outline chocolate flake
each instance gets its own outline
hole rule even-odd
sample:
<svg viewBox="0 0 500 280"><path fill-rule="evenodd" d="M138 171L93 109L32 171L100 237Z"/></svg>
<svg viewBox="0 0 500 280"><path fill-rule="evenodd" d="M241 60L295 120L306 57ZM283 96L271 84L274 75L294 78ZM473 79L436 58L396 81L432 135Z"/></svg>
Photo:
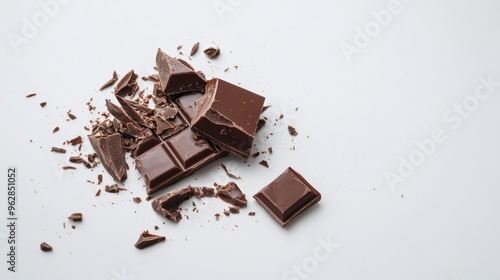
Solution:
<svg viewBox="0 0 500 280"><path fill-rule="evenodd" d="M216 191L217 189L216 196L218 197L227 203L231 204L235 206L240 206L238 207L244 206L248 203L245 197L245 194L243 194L237 185L233 182L230 182L224 186L216 184Z"/></svg>
<svg viewBox="0 0 500 280"><path fill-rule="evenodd" d="M248 215L251 216L255 216L255 212L249 212Z"/></svg>
<svg viewBox="0 0 500 280"><path fill-rule="evenodd" d="M261 113L265 112L266 110L272 106L273 105L265 105L267 106L263 106Z"/></svg>
<svg viewBox="0 0 500 280"><path fill-rule="evenodd" d="M133 96L139 89L139 87L136 81L138 76L134 71L135 70L131 70L119 81L115 88L115 95L123 97L129 96Z"/></svg>
<svg viewBox="0 0 500 280"><path fill-rule="evenodd" d="M68 140L67 139L67 143L68 143L74 146L78 145L83 143L83 140L81 136L78 136L72 139Z"/></svg>
<svg viewBox="0 0 500 280"><path fill-rule="evenodd" d="M84 165L86 167L90 169L91 168L92 168L91 164L79 156L73 156L69 158L69 161L73 163L80 163Z"/></svg>
<svg viewBox="0 0 500 280"><path fill-rule="evenodd" d="M124 188L118 186L118 184L113 184L111 185L106 185L105 187L105 191L111 193L118 193L123 190L128 190Z"/></svg>
<svg viewBox="0 0 500 280"><path fill-rule="evenodd" d="M272 147L270 147L269 146L268 151L271 155L273 152L273 151Z"/></svg>
<svg viewBox="0 0 500 280"><path fill-rule="evenodd" d="M98 185L102 182L103 178L102 174L98 174L97 179L97 183Z"/></svg>
<svg viewBox="0 0 500 280"><path fill-rule="evenodd" d="M134 246L139 249L143 249L161 242L163 242L167 239L163 236L155 235L150 233L146 229L140 236L138 240L135 244Z"/></svg>
<svg viewBox="0 0 500 280"><path fill-rule="evenodd" d="M298 134L298 133L295 128L289 125L288 128L289 134L293 136L299 135Z"/></svg>
<svg viewBox="0 0 500 280"><path fill-rule="evenodd" d="M73 169L73 170L77 168L73 166L63 166L62 169L64 170Z"/></svg>
<svg viewBox="0 0 500 280"><path fill-rule="evenodd" d="M100 196L101 192L101 188L100 190L99 188L95 195L96 197L99 196Z"/></svg>
<svg viewBox="0 0 500 280"><path fill-rule="evenodd" d="M142 201L140 197L134 197L133 200L133 202L138 203L140 203Z"/></svg>
<svg viewBox="0 0 500 280"><path fill-rule="evenodd" d="M72 120L75 120L77 118L73 113L72 115L71 111L70 109L67 113L68 117Z"/></svg>
<svg viewBox="0 0 500 280"><path fill-rule="evenodd" d="M67 152L65 149L56 147L52 147L51 150L53 152L59 153L63 153L63 154Z"/></svg>
<svg viewBox="0 0 500 280"><path fill-rule="evenodd" d="M45 242L42 242L40 245L40 249L44 252L48 252L53 250L52 246L51 246Z"/></svg>
<svg viewBox="0 0 500 280"><path fill-rule="evenodd" d="M60 129L58 126L54 128L52 132L53 133L55 133L59 131Z"/></svg>
<svg viewBox="0 0 500 280"><path fill-rule="evenodd" d="M267 161L266 160L262 160L258 163L261 165L267 168L269 168L269 165Z"/></svg>
<svg viewBox="0 0 500 280"><path fill-rule="evenodd" d="M43 109L47 104L47 102L41 102L40 105Z"/></svg>
<svg viewBox="0 0 500 280"><path fill-rule="evenodd" d="M197 52L199 48L199 42L198 42L194 44L191 50L190 55L191 56L195 55Z"/></svg>
<svg viewBox="0 0 500 280"><path fill-rule="evenodd" d="M118 79L118 76L115 70L113 73L113 74L112 78L102 85L100 89L98 90L102 90L108 87L113 85Z"/></svg>
<svg viewBox="0 0 500 280"><path fill-rule="evenodd" d="M26 98L30 98L36 96L36 93L31 93L27 95L26 94Z"/></svg>
<svg viewBox="0 0 500 280"><path fill-rule="evenodd" d="M241 179L241 177L239 176L237 176L231 173L223 163L221 163L221 166L227 175L229 177L235 179Z"/></svg>
<svg viewBox="0 0 500 280"><path fill-rule="evenodd" d="M230 206L229 208L229 212L233 214L238 214L240 212L240 208L235 206Z"/></svg>
<svg viewBox="0 0 500 280"><path fill-rule="evenodd" d="M217 47L210 47L206 49L205 48L204 52L207 57L211 59L213 59L217 57L220 53L220 49Z"/></svg>
<svg viewBox="0 0 500 280"><path fill-rule="evenodd" d="M72 214L67 218L75 222L80 221L82 221L83 217L82 213L74 213Z"/></svg>

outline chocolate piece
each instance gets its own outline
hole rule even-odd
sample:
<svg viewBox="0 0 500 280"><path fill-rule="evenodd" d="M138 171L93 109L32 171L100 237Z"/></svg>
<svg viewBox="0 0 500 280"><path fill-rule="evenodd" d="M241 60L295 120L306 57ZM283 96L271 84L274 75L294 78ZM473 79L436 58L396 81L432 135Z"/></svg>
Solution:
<svg viewBox="0 0 500 280"><path fill-rule="evenodd" d="M269 165L267 161L266 160L262 160L258 163L261 165L267 168L269 168Z"/></svg>
<svg viewBox="0 0 500 280"><path fill-rule="evenodd" d="M83 217L82 213L74 213L72 214L67 218L70 219L75 222L78 221L82 221Z"/></svg>
<svg viewBox="0 0 500 280"><path fill-rule="evenodd" d="M51 246L45 242L42 242L40 245L40 249L44 252L48 252L53 250L52 246Z"/></svg>
<svg viewBox="0 0 500 280"><path fill-rule="evenodd" d="M265 105L267 106L263 106L261 113L265 112L266 110L272 106L273 105Z"/></svg>
<svg viewBox="0 0 500 280"><path fill-rule="evenodd" d="M160 88L164 95L173 95L181 93L197 91L198 92L204 92L206 81L190 68L185 65L178 60L169 56L159 49L156 58L156 62L159 74Z"/></svg>
<svg viewBox="0 0 500 280"><path fill-rule="evenodd" d="M140 203L142 201L140 197L134 197L133 200L133 202L138 203Z"/></svg>
<svg viewBox="0 0 500 280"><path fill-rule="evenodd" d="M55 127L52 132L53 133L55 133L59 131L61 129L59 127Z"/></svg>
<svg viewBox="0 0 500 280"><path fill-rule="evenodd" d="M115 88L115 95L123 97L130 96L134 95L139 89L139 87L136 81L138 76L133 70L131 70L120 80Z"/></svg>
<svg viewBox="0 0 500 280"><path fill-rule="evenodd" d="M207 57L211 59L213 59L217 57L220 53L220 49L217 47L210 47L206 49L205 48L204 52Z"/></svg>
<svg viewBox="0 0 500 280"><path fill-rule="evenodd" d="M119 187L118 184L113 184L111 185L106 185L105 187L105 191L111 193L118 193L123 190L127 190L127 189Z"/></svg>
<svg viewBox="0 0 500 280"><path fill-rule="evenodd" d="M291 168L290 167L268 185L253 196L262 207L283 227L295 217L306 210L310 207L318 202L321 198L320 193L309 184L301 175Z"/></svg>
<svg viewBox="0 0 500 280"><path fill-rule="evenodd" d="M239 176L237 176L233 174L230 172L229 171L225 165L221 163L221 166L225 172L228 177L235 179L241 179L241 177Z"/></svg>
<svg viewBox="0 0 500 280"><path fill-rule="evenodd" d="M31 93L27 95L26 94L26 98L30 98L36 96L36 93Z"/></svg>
<svg viewBox="0 0 500 280"><path fill-rule="evenodd" d="M194 189L194 196L198 198L205 197L214 197L215 195L215 189L206 187L193 187Z"/></svg>
<svg viewBox="0 0 500 280"><path fill-rule="evenodd" d="M298 133L295 128L289 125L288 128L289 134L293 136L299 135L298 134Z"/></svg>
<svg viewBox="0 0 500 280"><path fill-rule="evenodd" d="M224 209L223 212L224 215L229 216L230 214L230 212L226 209Z"/></svg>
<svg viewBox="0 0 500 280"><path fill-rule="evenodd" d="M100 196L101 192L101 188L100 190L99 188L95 195L96 197L99 196Z"/></svg>
<svg viewBox="0 0 500 280"><path fill-rule="evenodd" d="M102 183L103 178L102 174L98 174L97 179L97 184L100 185L98 184Z"/></svg>
<svg viewBox="0 0 500 280"><path fill-rule="evenodd" d="M227 203L240 207L245 206L247 203L245 196L239 188L234 182L230 182L224 186L216 184L216 196L220 198Z"/></svg>
<svg viewBox="0 0 500 280"><path fill-rule="evenodd" d="M194 118L191 122L193 130L203 136L211 140L225 150L240 156L244 159L248 158L250 154L253 140L254 140L258 122L264 101L264 97L232 84L220 79L213 79L207 82L205 95L195 102L198 110ZM222 129L225 129L226 135L220 133Z"/></svg>
<svg viewBox="0 0 500 280"><path fill-rule="evenodd" d="M217 221L219 221L220 215L221 214L217 213L215 214L214 214L216 222Z"/></svg>
<svg viewBox="0 0 500 280"><path fill-rule="evenodd" d="M256 131L258 131L266 124L266 120L264 119L259 119L258 122Z"/></svg>
<svg viewBox="0 0 500 280"><path fill-rule="evenodd" d="M113 85L118 79L118 76L115 70L113 73L113 77L105 83L103 84L99 90L102 90L108 87Z"/></svg>
<svg viewBox="0 0 500 280"><path fill-rule="evenodd" d="M68 143L74 146L77 145L82 144L83 142L83 140L81 136L78 136L72 139L68 140L67 139L67 143Z"/></svg>
<svg viewBox="0 0 500 280"><path fill-rule="evenodd" d="M143 249L161 242L163 242L167 239L163 236L155 235L150 233L146 229L140 236L138 240L135 244L134 246L139 249Z"/></svg>
<svg viewBox="0 0 500 280"><path fill-rule="evenodd" d="M273 152L273 151L272 147L270 147L269 146L268 151L271 155Z"/></svg>
<svg viewBox="0 0 500 280"><path fill-rule="evenodd" d="M73 156L69 158L69 161L73 163L80 163L84 165L84 166L88 168L92 168L93 167L89 163L79 156Z"/></svg>
<svg viewBox="0 0 500 280"><path fill-rule="evenodd" d="M54 147L52 147L51 150L52 152L61 153L66 153L66 150L62 148Z"/></svg>
<svg viewBox="0 0 500 280"><path fill-rule="evenodd" d="M110 135L99 136L89 135L88 137L101 162L108 173L112 176L114 180L119 181L124 181L127 177L126 169L126 165L123 142L119 133L115 133Z"/></svg>
<svg viewBox="0 0 500 280"><path fill-rule="evenodd" d="M251 216L255 216L255 212L249 212L248 215Z"/></svg>
<svg viewBox="0 0 500 280"><path fill-rule="evenodd" d="M43 109L47 104L47 102L41 102L40 105Z"/></svg>
<svg viewBox="0 0 500 280"><path fill-rule="evenodd" d="M194 101L202 95L201 93L193 93L180 96L174 100L178 109L175 119L172 121L178 125L160 135L155 135L143 140L144 143L139 144L135 153L136 159L136 166L145 179L147 192L150 194L181 180L216 159L228 154L205 139L198 137L194 134L189 126L189 122L196 111Z"/></svg>
<svg viewBox="0 0 500 280"><path fill-rule="evenodd" d="M72 229L76 229L76 226L74 225L71 226Z"/></svg>
<svg viewBox="0 0 500 280"><path fill-rule="evenodd" d="M75 120L77 118L73 113L72 115L71 110L67 112L68 117L72 120Z"/></svg>
<svg viewBox="0 0 500 280"><path fill-rule="evenodd" d="M191 50L190 55L191 56L192 56L197 53L197 52L199 48L199 42L198 42L194 44Z"/></svg>
<svg viewBox="0 0 500 280"><path fill-rule="evenodd" d="M240 208L235 206L230 206L229 208L229 212L233 214L238 214L240 212Z"/></svg>
<svg viewBox="0 0 500 280"><path fill-rule="evenodd" d="M260 154L260 152L256 152L252 154L252 156L253 158L257 158Z"/></svg>
<svg viewBox="0 0 500 280"><path fill-rule="evenodd" d="M190 186L177 190L169 192L158 198L153 201L152 204L153 209L163 216L172 221L177 222L182 219L182 215L180 213L180 205L185 201L191 198L194 194L194 188Z"/></svg>
<svg viewBox="0 0 500 280"><path fill-rule="evenodd" d="M63 166L62 169L65 170L72 169L76 169L76 167L72 166Z"/></svg>

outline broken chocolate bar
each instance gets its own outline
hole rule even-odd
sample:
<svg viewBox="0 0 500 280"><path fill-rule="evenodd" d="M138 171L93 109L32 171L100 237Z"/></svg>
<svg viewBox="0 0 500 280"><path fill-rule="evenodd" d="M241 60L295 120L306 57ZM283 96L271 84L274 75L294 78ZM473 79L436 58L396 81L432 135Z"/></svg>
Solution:
<svg viewBox="0 0 500 280"><path fill-rule="evenodd" d="M164 95L168 96L186 92L191 92L195 91L204 93L206 81L191 68L176 59L171 57L159 49L156 58L156 65L157 65L159 74L160 88Z"/></svg>
<svg viewBox="0 0 500 280"><path fill-rule="evenodd" d="M284 227L295 217L300 214L319 201L321 197L320 193L309 184L301 175L291 168L289 167L277 178L253 196L262 207L283 227Z"/></svg>
<svg viewBox="0 0 500 280"><path fill-rule="evenodd" d="M99 136L89 135L88 137L96 153L107 172L112 176L114 180L119 181L123 181L127 178L126 165L123 142L122 143L121 134L116 133L109 135Z"/></svg>
<svg viewBox="0 0 500 280"><path fill-rule="evenodd" d="M143 249L161 242L163 242L167 239L163 236L155 235L150 233L146 229L140 236L138 240L135 244L134 246L139 249Z"/></svg>
<svg viewBox="0 0 500 280"><path fill-rule="evenodd" d="M205 93L196 103L198 111L191 122L193 131L207 138L225 150L240 156L244 159L248 158L250 154L253 141L254 140L260 115L265 98L247 90L220 79L213 79L207 82Z"/></svg>
<svg viewBox="0 0 500 280"><path fill-rule="evenodd" d="M216 196L220 198L227 203L240 207L245 206L247 203L245 196L239 188L234 182L229 182L229 183L225 185L220 185L216 184L215 183L217 192L216 191Z"/></svg>

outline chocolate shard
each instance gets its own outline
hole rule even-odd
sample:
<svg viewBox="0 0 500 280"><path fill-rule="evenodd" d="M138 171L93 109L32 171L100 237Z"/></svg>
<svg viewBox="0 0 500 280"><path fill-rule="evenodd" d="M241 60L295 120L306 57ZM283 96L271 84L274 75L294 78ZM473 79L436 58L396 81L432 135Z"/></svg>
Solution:
<svg viewBox="0 0 500 280"><path fill-rule="evenodd" d="M260 115L265 98L247 90L220 79L213 79L207 82L205 94L195 102L198 110L191 123L193 130L208 139L223 149L239 156L244 159L248 159L255 136ZM224 129L226 133L219 133Z"/></svg>
<svg viewBox="0 0 500 280"><path fill-rule="evenodd" d="M220 198L227 203L240 207L245 206L247 203L245 196L239 188L236 183L232 182L227 183L225 186L216 184L216 196Z"/></svg>
<svg viewBox="0 0 500 280"><path fill-rule="evenodd" d="M67 218L75 222L78 221L82 221L83 217L82 213L74 213L72 214Z"/></svg>
<svg viewBox="0 0 500 280"><path fill-rule="evenodd" d="M192 56L196 54L199 48L199 42L198 42L194 44L191 50L190 55Z"/></svg>
<svg viewBox="0 0 500 280"><path fill-rule="evenodd" d="M123 124L125 129L124 132L126 134L133 137L144 137L143 128L135 121L121 108L110 101L110 100L106 99L106 105L109 113L112 115L117 119ZM117 95L117 99L119 97L120 99L122 98ZM142 118L138 117L142 120Z"/></svg>
<svg viewBox="0 0 500 280"><path fill-rule="evenodd" d="M111 193L118 193L123 190L127 190L126 189L118 186L118 184L113 184L111 185L106 185L105 187L105 191Z"/></svg>
<svg viewBox="0 0 500 280"><path fill-rule="evenodd" d="M51 246L45 242L42 242L40 245L40 249L44 252L49 252L53 250L52 246Z"/></svg>
<svg viewBox="0 0 500 280"><path fill-rule="evenodd" d="M298 133L295 128L289 125L288 128L289 134L293 136L299 135L298 134Z"/></svg>
<svg viewBox="0 0 500 280"><path fill-rule="evenodd" d="M146 123L146 122L142 116L138 113L130 102L130 100L124 99L124 98L120 96L115 96L122 107L124 112L133 120L138 124L143 127L152 128L152 126Z"/></svg>
<svg viewBox="0 0 500 280"><path fill-rule="evenodd" d="M267 161L266 160L262 160L258 163L261 165L267 168L269 168L269 165Z"/></svg>
<svg viewBox="0 0 500 280"><path fill-rule="evenodd" d="M221 166L225 172L228 177L235 179L241 179L241 177L239 176L237 176L231 173L226 166L222 163L221 162Z"/></svg>
<svg viewBox="0 0 500 280"><path fill-rule="evenodd" d="M100 136L90 135L88 137L90 141L92 146L104 167L108 173L112 176L115 181L124 181L127 177L125 155L124 147L121 136L118 132L113 134Z"/></svg>
<svg viewBox="0 0 500 280"><path fill-rule="evenodd" d="M136 242L134 246L139 249L143 249L151 246L161 242L163 242L167 239L163 236L161 236L149 233L149 231L145 230L140 236L137 242Z"/></svg>
<svg viewBox="0 0 500 280"><path fill-rule="evenodd" d="M174 95L187 92L204 92L206 81L194 71L176 59L169 56L159 49L156 58L156 62L159 74L160 88L164 95Z"/></svg>
<svg viewBox="0 0 500 280"><path fill-rule="evenodd" d="M62 148L54 147L52 147L51 150L52 152L61 153L66 153L66 150Z"/></svg>
<svg viewBox="0 0 500 280"><path fill-rule="evenodd" d="M321 198L321 194L304 179L301 175L291 168L290 167L268 185L253 196L262 207L283 227L284 227L294 218L318 202Z"/></svg>
<svg viewBox="0 0 500 280"><path fill-rule="evenodd" d="M27 95L26 94L26 98L30 98L36 96L36 93L31 93Z"/></svg>
<svg viewBox="0 0 500 280"><path fill-rule="evenodd" d="M100 89L98 90L102 90L108 87L113 85L118 79L118 76L115 70L113 73L113 74L112 78L102 85Z"/></svg>
<svg viewBox="0 0 500 280"><path fill-rule="evenodd" d="M153 209L160 214L170 220L177 222L182 219L182 216L179 209L180 205L185 201L191 198L194 194L194 188L191 186L189 186L184 188L177 190L169 192L158 198L153 201L152 204Z"/></svg>
<svg viewBox="0 0 500 280"><path fill-rule="evenodd" d="M138 76L133 70L131 70L119 81L115 88L115 95L125 97L134 95L139 89L139 87L136 81Z"/></svg>
<svg viewBox="0 0 500 280"><path fill-rule="evenodd" d="M207 57L211 59L213 59L217 57L220 53L220 49L217 47L210 47L206 49L205 48L204 52Z"/></svg>
<svg viewBox="0 0 500 280"><path fill-rule="evenodd" d="M205 197L214 197L215 195L215 189L206 187L194 187L194 196L198 198Z"/></svg>

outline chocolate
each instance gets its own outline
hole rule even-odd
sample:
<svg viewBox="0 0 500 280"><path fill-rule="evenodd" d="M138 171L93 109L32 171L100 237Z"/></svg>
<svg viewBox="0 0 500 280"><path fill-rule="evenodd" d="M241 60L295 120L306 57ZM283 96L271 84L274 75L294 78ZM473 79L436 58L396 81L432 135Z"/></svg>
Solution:
<svg viewBox="0 0 500 280"><path fill-rule="evenodd" d="M133 202L138 203L139 203L143 200L139 197L134 197L133 200Z"/></svg>
<svg viewBox="0 0 500 280"><path fill-rule="evenodd" d="M134 246L139 249L143 249L151 246L161 242L163 242L167 239L163 236L155 235L150 233L146 229L140 236L138 240L135 244Z"/></svg>
<svg viewBox="0 0 500 280"><path fill-rule="evenodd" d="M227 203L240 207L245 206L247 203L245 196L239 188L236 183L232 182L227 183L225 186L216 184L216 196L218 197Z"/></svg>
<svg viewBox="0 0 500 280"><path fill-rule="evenodd" d="M52 152L61 153L66 153L66 150L62 148L54 147L52 147L51 150Z"/></svg>
<svg viewBox="0 0 500 280"><path fill-rule="evenodd" d="M206 187L194 187L194 193L195 197L199 198L204 197L214 197L215 195L215 189Z"/></svg>
<svg viewBox="0 0 500 280"><path fill-rule="evenodd" d="M139 87L136 81L138 76L133 70L131 70L119 81L115 88L115 95L123 97L129 96L133 96L139 89Z"/></svg>
<svg viewBox="0 0 500 280"><path fill-rule="evenodd" d="M127 190L127 189L119 187L118 184L113 184L111 185L106 185L105 187L105 191L111 193L118 193L123 190Z"/></svg>
<svg viewBox="0 0 500 280"><path fill-rule="evenodd" d="M267 168L269 168L269 165L267 161L266 160L262 160L258 163L261 165Z"/></svg>
<svg viewBox="0 0 500 280"><path fill-rule="evenodd" d="M78 221L82 221L83 217L82 213L74 213L72 214L67 218L75 222Z"/></svg>
<svg viewBox="0 0 500 280"><path fill-rule="evenodd" d="M95 195L96 197L99 196L100 196L101 192L101 188L100 190L99 188Z"/></svg>
<svg viewBox="0 0 500 280"><path fill-rule="evenodd" d="M255 216L255 212L249 212L248 215L251 216Z"/></svg>
<svg viewBox="0 0 500 280"><path fill-rule="evenodd" d="M272 147L270 147L269 146L268 151L271 155L273 152L273 151Z"/></svg>
<svg viewBox="0 0 500 280"><path fill-rule="evenodd" d="M199 137L194 134L189 126L190 122L196 111L195 102L202 94L198 93L184 94L173 101L178 109L178 113L172 122L176 124L172 129L159 135L154 135L145 139L139 144L135 153L136 159L136 166L145 179L147 193L151 194L161 189L173 184L190 175L197 170L218 158L228 154L205 139Z"/></svg>
<svg viewBox="0 0 500 280"><path fill-rule="evenodd" d="M156 58L156 63L158 68L160 85L160 89L163 94L167 96L174 95L181 93L197 91L200 92L204 92L206 81L193 70L178 60L169 56L159 49Z"/></svg>
<svg viewBox="0 0 500 280"><path fill-rule="evenodd" d="M177 222L182 219L182 215L180 213L180 205L185 201L191 198L194 194L194 188L190 186L177 190L169 192L158 198L153 201L152 204L153 209L160 214L170 220Z"/></svg>
<svg viewBox="0 0 500 280"><path fill-rule="evenodd" d="M44 252L49 252L53 250L52 246L51 246L45 242L42 242L40 245L40 249Z"/></svg>
<svg viewBox="0 0 500 280"><path fill-rule="evenodd" d="M36 96L36 93L31 93L27 95L26 94L26 98L30 98Z"/></svg>
<svg viewBox="0 0 500 280"><path fill-rule="evenodd" d="M40 105L43 109L47 104L47 102L41 102Z"/></svg>
<svg viewBox="0 0 500 280"><path fill-rule="evenodd" d="M284 228L293 218L302 213L321 199L320 193L315 189L298 173L290 167L268 185L253 196L262 207Z"/></svg>
<svg viewBox="0 0 500 280"><path fill-rule="evenodd" d="M194 44L191 50L190 55L191 56L195 55L197 52L199 48L199 42L198 42Z"/></svg>
<svg viewBox="0 0 500 280"><path fill-rule="evenodd" d="M205 93L200 99L195 102L198 110L191 123L194 131L207 138L220 147L245 159L249 157L257 126L264 101L264 97L232 84L220 79L213 79L207 82ZM226 133L221 133L224 129Z"/></svg>
<svg viewBox="0 0 500 280"><path fill-rule="evenodd" d="M97 179L97 183L98 185L102 183L103 178L102 174L98 174Z"/></svg>
<svg viewBox="0 0 500 280"><path fill-rule="evenodd" d="M123 142L122 143L121 134L116 133L109 135L98 136L90 135L88 137L92 146L97 154L97 155L107 172L112 176L115 181L123 181L127 178L126 165Z"/></svg>
<svg viewBox="0 0 500 280"><path fill-rule="evenodd" d="M67 139L67 143L68 143L74 146L77 145L82 144L83 142L83 140L81 136L78 136L72 139L68 140Z"/></svg>
<svg viewBox="0 0 500 280"><path fill-rule="evenodd" d="M221 166L225 172L228 177L235 179L241 179L241 177L239 176L237 176L231 173L224 164L221 163Z"/></svg>
<svg viewBox="0 0 500 280"><path fill-rule="evenodd" d="M77 168L73 166L63 166L62 169L65 170L71 169L75 170Z"/></svg>
<svg viewBox="0 0 500 280"><path fill-rule="evenodd" d="M53 133L55 133L59 131L60 129L58 126L54 128L52 132Z"/></svg>
<svg viewBox="0 0 500 280"><path fill-rule="evenodd" d="M69 161L73 163L80 163L84 165L84 166L88 168L92 168L93 167L89 163L79 156L73 156L69 158Z"/></svg>
<svg viewBox="0 0 500 280"><path fill-rule="evenodd" d="M210 47L206 49L205 48L204 52L207 57L211 59L213 59L217 57L220 53L220 49L217 47Z"/></svg>
<svg viewBox="0 0 500 280"><path fill-rule="evenodd" d="M71 110L67 112L68 117L72 120L75 120L77 118L73 113L72 115Z"/></svg>
<svg viewBox="0 0 500 280"><path fill-rule="evenodd" d="M229 208L229 212L233 214L238 214L240 212L240 208L235 206L230 206Z"/></svg>
<svg viewBox="0 0 500 280"><path fill-rule="evenodd" d="M112 78L102 85L100 89L98 90L102 90L108 87L113 85L118 79L118 76L115 70L113 73L113 74Z"/></svg>
<svg viewBox="0 0 500 280"><path fill-rule="evenodd" d="M288 128L289 134L293 136L299 135L298 134L298 133L295 128L289 125Z"/></svg>

